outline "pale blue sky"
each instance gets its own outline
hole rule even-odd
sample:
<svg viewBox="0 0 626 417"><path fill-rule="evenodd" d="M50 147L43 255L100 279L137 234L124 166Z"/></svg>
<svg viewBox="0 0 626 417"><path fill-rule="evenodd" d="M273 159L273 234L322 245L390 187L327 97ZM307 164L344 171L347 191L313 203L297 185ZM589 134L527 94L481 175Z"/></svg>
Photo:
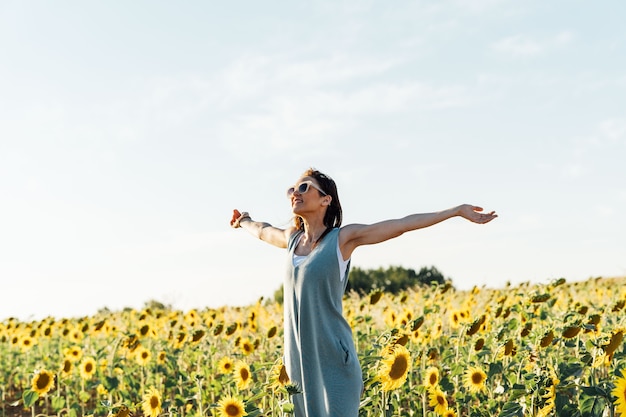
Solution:
<svg viewBox="0 0 626 417"><path fill-rule="evenodd" d="M283 191L310 165L327 173L337 181L346 223L364 223L471 203L499 212L499 219L483 227L457 219L355 252L352 264L363 268L436 266L460 288L528 281L543 283L562 276L569 280L626 275L626 29L622 22L626 7L623 1L350 1L202 2L128 1L86 2L78 1L30 2L1 0L0 5L0 211L0 317L88 316L101 308L139 307L152 298L182 309L248 304L280 287L286 254L228 226L232 208L249 211L254 218L280 226L289 223L291 212Z"/></svg>

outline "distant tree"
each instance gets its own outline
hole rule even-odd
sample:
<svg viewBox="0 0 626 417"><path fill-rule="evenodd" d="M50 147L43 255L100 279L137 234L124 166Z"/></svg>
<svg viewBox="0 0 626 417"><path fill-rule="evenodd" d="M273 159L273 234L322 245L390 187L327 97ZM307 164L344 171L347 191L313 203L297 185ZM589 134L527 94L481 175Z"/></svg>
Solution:
<svg viewBox="0 0 626 417"><path fill-rule="evenodd" d="M349 275L349 279L346 291L352 290L363 295L367 294L376 289L396 294L406 289L419 286L442 285L450 283L436 267L422 267L417 273L414 269L409 269L398 266L391 266L386 269L381 268L365 270L358 267L351 268ZM284 296L283 289L283 285L275 291L273 301L282 304Z"/></svg>
<svg viewBox="0 0 626 417"><path fill-rule="evenodd" d="M273 300L278 303L282 305L283 304L284 296L284 292L283 285L281 285L279 289L277 289L274 293Z"/></svg>
<svg viewBox="0 0 626 417"><path fill-rule="evenodd" d="M405 289L417 286L429 286L435 284L445 284L446 280L442 273L435 267L422 267L418 273L414 269L397 266L391 266L386 269L381 268L366 270L356 267L352 268L349 278L349 288L361 294L366 294L375 289L380 289L384 291L396 294Z"/></svg>
<svg viewBox="0 0 626 417"><path fill-rule="evenodd" d="M168 310L172 309L172 306L168 304L165 304L157 300L152 299L150 300L145 302L143 308L146 309L153 311L157 311Z"/></svg>

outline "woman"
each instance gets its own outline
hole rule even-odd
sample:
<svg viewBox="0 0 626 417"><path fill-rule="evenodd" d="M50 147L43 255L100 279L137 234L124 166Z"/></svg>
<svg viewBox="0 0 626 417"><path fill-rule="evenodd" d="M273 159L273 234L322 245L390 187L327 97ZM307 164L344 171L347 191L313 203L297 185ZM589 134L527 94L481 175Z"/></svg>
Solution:
<svg viewBox="0 0 626 417"><path fill-rule="evenodd" d="M487 223L498 216L493 212L481 214L482 208L470 205L463 205L435 213L414 214L398 219L388 220L372 224L352 224L341 227L342 211L335 182L323 173L311 168L287 192L295 218L293 226L282 229L263 222L253 221L247 213L234 210L230 225L236 228L242 227L258 238L277 247L288 249L287 275L284 284L284 357L286 370L291 382L297 384L302 392L293 396L296 417L356 417L363 388L362 375L349 325L342 314L342 299L346 286L351 256L356 247L382 242L399 236L406 232L430 226L458 215L475 223Z"/></svg>

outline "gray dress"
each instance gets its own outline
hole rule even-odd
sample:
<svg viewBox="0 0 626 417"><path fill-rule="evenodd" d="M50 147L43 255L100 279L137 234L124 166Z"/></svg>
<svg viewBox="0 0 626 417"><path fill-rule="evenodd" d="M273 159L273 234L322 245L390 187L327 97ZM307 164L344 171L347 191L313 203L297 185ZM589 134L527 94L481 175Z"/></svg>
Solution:
<svg viewBox="0 0 626 417"><path fill-rule="evenodd" d="M356 417L363 387L362 373L352 337L352 330L342 314L342 301L347 281L348 265L346 269L346 279L340 280L339 262L337 252L339 229L335 228L327 234L299 266L293 267L293 253L302 232L294 233L289 240L287 274L284 284L284 313L285 365L290 381L298 384L302 393L292 397L295 407L295 417Z"/></svg>

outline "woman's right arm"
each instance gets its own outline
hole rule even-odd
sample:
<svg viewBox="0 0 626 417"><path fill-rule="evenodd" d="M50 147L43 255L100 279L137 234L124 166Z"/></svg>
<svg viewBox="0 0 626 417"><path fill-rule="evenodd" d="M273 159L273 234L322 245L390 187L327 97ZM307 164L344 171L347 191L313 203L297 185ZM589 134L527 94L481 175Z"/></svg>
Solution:
<svg viewBox="0 0 626 417"><path fill-rule="evenodd" d="M255 221L252 220L247 212L242 213L235 209L230 223L233 228L242 228L259 239L265 242L281 248L286 248L288 243L289 236L293 233L294 228L290 227L286 229L282 229L275 227L268 223Z"/></svg>

